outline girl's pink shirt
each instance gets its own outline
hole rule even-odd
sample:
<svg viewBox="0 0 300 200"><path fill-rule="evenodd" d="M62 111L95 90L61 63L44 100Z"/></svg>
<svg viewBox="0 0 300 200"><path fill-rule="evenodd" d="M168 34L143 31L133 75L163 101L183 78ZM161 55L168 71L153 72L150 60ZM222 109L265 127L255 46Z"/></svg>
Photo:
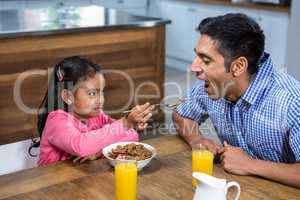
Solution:
<svg viewBox="0 0 300 200"><path fill-rule="evenodd" d="M48 116L42 136L40 148L40 154L38 164L39 166L57 162L71 158L73 156L79 156L81 157L101 152L103 148L113 143L123 141L138 141L140 136L132 129L126 130L121 122L113 119L102 112L96 117L89 118L87 124L84 124L73 115L62 110L58 110L50 113Z"/></svg>

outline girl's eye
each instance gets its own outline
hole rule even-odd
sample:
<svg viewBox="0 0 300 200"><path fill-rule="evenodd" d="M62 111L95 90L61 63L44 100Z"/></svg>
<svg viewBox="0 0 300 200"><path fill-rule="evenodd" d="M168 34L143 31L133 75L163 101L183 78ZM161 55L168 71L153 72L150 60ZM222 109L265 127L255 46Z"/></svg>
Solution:
<svg viewBox="0 0 300 200"><path fill-rule="evenodd" d="M87 94L90 96L96 96L96 92L94 91L92 91Z"/></svg>

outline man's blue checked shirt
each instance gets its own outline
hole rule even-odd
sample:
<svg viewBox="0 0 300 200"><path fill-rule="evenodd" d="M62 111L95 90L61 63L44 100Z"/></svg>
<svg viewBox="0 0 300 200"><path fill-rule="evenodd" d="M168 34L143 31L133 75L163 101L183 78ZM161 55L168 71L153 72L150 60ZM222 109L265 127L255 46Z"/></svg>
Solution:
<svg viewBox="0 0 300 200"><path fill-rule="evenodd" d="M214 100L210 99L204 89L204 81L198 81L194 86L184 103L177 107L177 113L182 116L197 121L199 124L204 121L209 117L215 128L221 141L225 140L233 146L241 147L245 151L254 158L279 162L291 163L300 162L300 82L287 74L276 71L269 55L265 53L260 65L259 70L249 87L240 99L234 104L223 98L218 100Z"/></svg>

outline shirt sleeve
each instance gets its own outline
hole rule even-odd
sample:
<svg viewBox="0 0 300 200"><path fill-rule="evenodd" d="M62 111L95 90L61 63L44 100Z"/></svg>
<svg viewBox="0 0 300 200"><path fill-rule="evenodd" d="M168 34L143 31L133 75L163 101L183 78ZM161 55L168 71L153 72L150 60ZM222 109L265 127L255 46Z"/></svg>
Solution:
<svg viewBox="0 0 300 200"><path fill-rule="evenodd" d="M297 105L295 105L293 109L290 109L290 113L289 113L292 123L289 136L289 142L291 149L293 152L297 163L300 163L300 102L298 102Z"/></svg>
<svg viewBox="0 0 300 200"><path fill-rule="evenodd" d="M104 112L100 112L102 113L98 116L98 121L99 125L111 123L115 122L116 120L111 117L108 115L107 116Z"/></svg>
<svg viewBox="0 0 300 200"><path fill-rule="evenodd" d="M81 156L81 157L97 153L103 149L104 147L116 142L123 141L138 141L138 134L134 130L130 129L128 130L124 129L123 124L119 121L115 121L109 124L105 124L102 128L90 131L84 132L80 132L74 125L72 120L68 115L64 114L58 114L53 116L49 115L47 121L47 131L51 132L49 135L49 142L53 145L66 152L72 155Z"/></svg>
<svg viewBox="0 0 300 200"><path fill-rule="evenodd" d="M208 117L206 110L204 106L204 99L208 97L204 90L204 82L202 81L197 81L195 85L193 87L190 93L186 96L185 101L185 102L179 105L176 109L176 111L180 116L191 119L198 122L199 124L205 121Z"/></svg>

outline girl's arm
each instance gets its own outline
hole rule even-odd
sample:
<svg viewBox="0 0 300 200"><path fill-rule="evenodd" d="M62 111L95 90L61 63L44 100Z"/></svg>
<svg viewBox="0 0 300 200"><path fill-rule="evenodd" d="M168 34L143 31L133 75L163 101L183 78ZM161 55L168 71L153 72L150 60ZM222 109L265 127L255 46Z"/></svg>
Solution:
<svg viewBox="0 0 300 200"><path fill-rule="evenodd" d="M68 113L61 113L54 116L49 115L47 122L47 128L51 133L49 137L49 142L59 148L73 155L81 157L97 153L106 146L113 143L121 141L138 141L138 136L136 132L132 131L127 131L119 120L105 125L101 128L96 130L85 132L81 132L76 128L75 128L73 120L69 119Z"/></svg>
<svg viewBox="0 0 300 200"><path fill-rule="evenodd" d="M138 141L139 139L137 132L132 128L129 128L126 132L126 136L121 139L121 141ZM116 121L116 119L114 119L108 115L107 115L103 112L101 115L100 119L99 120L100 125L105 124L110 124ZM118 120L122 123L123 123L124 126L127 127L125 124L124 119L125 121L124 117ZM137 138L132 138L133 134L135 136L137 136Z"/></svg>

